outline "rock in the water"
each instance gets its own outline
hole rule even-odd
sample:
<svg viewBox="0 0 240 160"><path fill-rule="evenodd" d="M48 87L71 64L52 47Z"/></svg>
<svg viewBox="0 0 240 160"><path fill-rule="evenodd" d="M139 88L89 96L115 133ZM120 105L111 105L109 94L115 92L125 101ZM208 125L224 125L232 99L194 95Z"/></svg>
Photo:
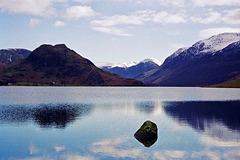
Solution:
<svg viewBox="0 0 240 160"><path fill-rule="evenodd" d="M134 134L134 137L146 147L149 147L154 144L157 140L158 136L157 132L158 128L157 130L157 125L154 123L148 120L149 121L145 121L138 131Z"/></svg>

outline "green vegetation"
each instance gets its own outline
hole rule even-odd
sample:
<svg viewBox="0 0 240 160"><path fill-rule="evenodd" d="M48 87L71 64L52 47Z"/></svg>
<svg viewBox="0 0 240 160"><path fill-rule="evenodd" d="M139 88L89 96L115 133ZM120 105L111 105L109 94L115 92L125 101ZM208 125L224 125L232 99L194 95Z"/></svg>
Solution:
<svg viewBox="0 0 240 160"><path fill-rule="evenodd" d="M207 87L212 87L227 88L240 88L240 78L230 81L225 82L218 84L209 86Z"/></svg>
<svg viewBox="0 0 240 160"><path fill-rule="evenodd" d="M144 122L144 123L137 132L150 132L157 133L157 125L154 123L150 121L148 121Z"/></svg>
<svg viewBox="0 0 240 160"><path fill-rule="evenodd" d="M2 84L2 85L15 86L76 86L78 85L63 84L59 84L47 83L33 82L16 82L18 83L14 83ZM0 84L1 86L1 83Z"/></svg>

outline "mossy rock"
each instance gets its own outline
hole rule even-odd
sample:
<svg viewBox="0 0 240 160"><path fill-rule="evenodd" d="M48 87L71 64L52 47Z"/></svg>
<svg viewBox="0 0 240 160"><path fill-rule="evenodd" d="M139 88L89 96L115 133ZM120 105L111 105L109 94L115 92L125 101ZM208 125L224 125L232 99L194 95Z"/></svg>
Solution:
<svg viewBox="0 0 240 160"><path fill-rule="evenodd" d="M134 135L134 137L146 147L150 147L151 146L157 141L158 135L157 130L158 132L157 126L156 124L148 120L149 121L145 121L143 124Z"/></svg>

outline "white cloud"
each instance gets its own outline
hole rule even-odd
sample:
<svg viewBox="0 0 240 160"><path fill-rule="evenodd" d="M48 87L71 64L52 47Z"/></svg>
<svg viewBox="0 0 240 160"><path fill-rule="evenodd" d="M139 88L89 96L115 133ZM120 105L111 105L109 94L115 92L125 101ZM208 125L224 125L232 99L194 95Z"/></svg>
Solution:
<svg viewBox="0 0 240 160"><path fill-rule="evenodd" d="M63 16L64 18L73 19L77 19L84 18L95 17L93 16L97 15L97 11L96 13L90 6L73 6L71 7L70 7L66 9L64 14Z"/></svg>
<svg viewBox="0 0 240 160"><path fill-rule="evenodd" d="M236 9L234 10L225 10L224 12L226 15L222 18L223 22L231 24L240 24L240 9Z"/></svg>
<svg viewBox="0 0 240 160"><path fill-rule="evenodd" d="M156 4L165 6L172 5L170 6L183 7L186 3L185 4L186 0L115 0L113 1L124 2L130 2L138 4L144 4L142 5L149 4Z"/></svg>
<svg viewBox="0 0 240 160"><path fill-rule="evenodd" d="M56 21L54 25L56 27L61 27L65 26L65 23L61 21Z"/></svg>
<svg viewBox="0 0 240 160"><path fill-rule="evenodd" d="M209 9L207 13L206 12L205 17L207 18L197 17L192 16L190 19L194 22L206 24L214 23L218 23L220 22L230 24L240 24L240 9L230 10L225 10L221 13L217 12L212 9Z"/></svg>
<svg viewBox="0 0 240 160"><path fill-rule="evenodd" d="M216 23L220 22L222 18L222 15L221 14L217 12L212 10L213 9L209 9L207 13L206 14L206 18L196 17L194 17L194 16L190 18L193 22L201 23L205 24Z"/></svg>
<svg viewBox="0 0 240 160"><path fill-rule="evenodd" d="M209 29L201 30L198 35L198 36L203 39L211 37L212 35L216 35L222 33L240 33L240 28L207 28Z"/></svg>
<svg viewBox="0 0 240 160"><path fill-rule="evenodd" d="M188 6L189 7L198 7L215 6L238 6L240 5L240 1L238 0L115 0L113 1L124 2L129 2L143 5L147 5L151 4L164 6L179 7L184 7Z"/></svg>
<svg viewBox="0 0 240 160"><path fill-rule="evenodd" d="M100 26L107 27L112 26L125 24L126 26L126 24L135 25L141 25L143 24L143 20L139 16L135 15L113 15L115 16L108 17L104 17L100 20L93 20L90 24L94 26Z"/></svg>
<svg viewBox="0 0 240 160"><path fill-rule="evenodd" d="M134 25L143 25L148 22L149 23L171 24L183 23L187 22L186 21L183 14L169 14L168 12L164 11L157 13L156 11L150 10L141 10L128 15L115 15L107 17L103 17L99 20L94 20L89 23L92 27L92 29L98 31L109 34L113 34L121 36L131 36L131 34L126 33L123 28L127 26L128 27ZM114 26L119 26L117 27Z"/></svg>
<svg viewBox="0 0 240 160"><path fill-rule="evenodd" d="M184 23L186 22L185 15L181 14L171 14L165 11L164 11L157 13L156 11L148 10L141 10L143 11L139 11L132 13L134 14L126 15L116 15L108 17L102 17L101 20L94 20L89 23L93 26L98 26L107 27L119 25L142 25L146 22L150 22L166 24L173 24Z"/></svg>
<svg viewBox="0 0 240 160"><path fill-rule="evenodd" d="M91 3L92 0L72 0L73 2L77 2L82 4L86 4Z"/></svg>
<svg viewBox="0 0 240 160"><path fill-rule="evenodd" d="M40 23L41 23L41 20L37 19L30 19L29 24L31 27L34 27Z"/></svg>
<svg viewBox="0 0 240 160"><path fill-rule="evenodd" d="M3 11L6 11L16 13L20 13L33 15L42 16L50 16L54 14L55 14L55 10L52 6L53 4L57 2L62 2L66 0L41 0L43 1L35 0L0 0L0 9L1 7Z"/></svg>
<svg viewBox="0 0 240 160"><path fill-rule="evenodd" d="M192 0L192 2L193 2L195 6L205 7L206 6L238 6L240 5L240 1L238 0Z"/></svg>
<svg viewBox="0 0 240 160"><path fill-rule="evenodd" d="M179 7L184 6L186 4L185 0L154 0L156 1L163 5L171 5Z"/></svg>
<svg viewBox="0 0 240 160"><path fill-rule="evenodd" d="M156 23L167 24L172 24L185 23L186 21L185 15L177 14L169 14L169 13L165 11L162 11L156 14L152 15L153 16L153 20L152 21Z"/></svg>
<svg viewBox="0 0 240 160"><path fill-rule="evenodd" d="M92 27L93 30L101 32L108 34L120 36L131 36L131 34L127 33L122 29L113 27Z"/></svg>

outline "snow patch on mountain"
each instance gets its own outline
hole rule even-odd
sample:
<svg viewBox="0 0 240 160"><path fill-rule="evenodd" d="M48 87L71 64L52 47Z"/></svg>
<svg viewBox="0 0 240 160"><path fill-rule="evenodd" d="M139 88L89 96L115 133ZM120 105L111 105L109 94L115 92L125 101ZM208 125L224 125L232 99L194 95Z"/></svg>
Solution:
<svg viewBox="0 0 240 160"><path fill-rule="evenodd" d="M169 59L170 57L171 59L176 57L181 53L188 49L188 47L183 47L185 48L181 48L176 51L170 56L169 55Z"/></svg>
<svg viewBox="0 0 240 160"><path fill-rule="evenodd" d="M195 47L199 49L199 52L195 52L198 54L211 53L221 50L226 47L230 44L236 42L240 40L240 33L222 33L224 34L215 35L209 38L198 42L193 45L192 47Z"/></svg>
<svg viewBox="0 0 240 160"><path fill-rule="evenodd" d="M106 67L109 68L119 67L120 68L129 68L129 67L137 65L139 63L137 63L133 61L131 62L117 63L102 62L98 62L94 63L95 65L96 66L100 68Z"/></svg>
<svg viewBox="0 0 240 160"><path fill-rule="evenodd" d="M154 58L146 58L148 59L144 59L144 60L139 62L138 64L141 63L147 63L152 62L160 66L162 63L158 60Z"/></svg>
<svg viewBox="0 0 240 160"><path fill-rule="evenodd" d="M132 61L130 62L119 63L111 66L111 68L117 67L124 68L128 68L134 66L138 64L137 62Z"/></svg>

